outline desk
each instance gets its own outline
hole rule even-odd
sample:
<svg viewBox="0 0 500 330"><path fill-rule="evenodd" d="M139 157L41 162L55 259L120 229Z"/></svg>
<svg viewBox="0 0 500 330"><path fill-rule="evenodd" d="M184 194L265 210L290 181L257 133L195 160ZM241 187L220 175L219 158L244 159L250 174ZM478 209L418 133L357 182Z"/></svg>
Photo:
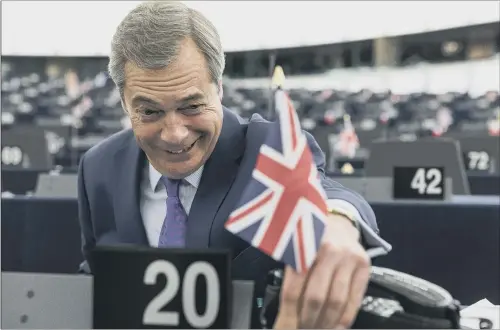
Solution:
<svg viewBox="0 0 500 330"><path fill-rule="evenodd" d="M17 197L8 199L2 198L1 207L1 233L2 237L1 248L2 261L1 266L2 271L18 271L52 273L75 273L82 258L80 250L81 242L78 218L77 202L73 199L41 199L30 197Z"/></svg>
<svg viewBox="0 0 500 330"><path fill-rule="evenodd" d="M447 289L464 304L470 304L487 297L494 304L500 304L500 231L499 208L494 205L458 205L454 204L432 205L388 204L373 204L382 234L393 246L393 252L374 261L376 265L391 268L421 277L442 286ZM55 273L72 273L76 271L81 260L79 227L77 219L77 204L75 200L23 198L2 199L2 271L50 272Z"/></svg>
<svg viewBox="0 0 500 330"><path fill-rule="evenodd" d="M377 265L396 269L431 281L445 288L464 304L471 304L483 298L487 298L494 304L500 304L500 222L498 205L459 205L455 204L433 205L378 204L374 206L382 236L393 245L393 252L373 262Z"/></svg>
<svg viewBox="0 0 500 330"><path fill-rule="evenodd" d="M39 175L41 174L48 173L48 171L42 171L34 169L2 169L1 172L2 177L1 186L1 192L8 191L16 195L24 195L28 192L34 192L37 185ZM77 174L77 168L66 168L61 171L61 173L66 173Z"/></svg>
<svg viewBox="0 0 500 330"><path fill-rule="evenodd" d="M30 191L34 191L40 173L47 173L43 171L26 169L2 169L2 173L1 192L9 191L17 195L23 195ZM471 173L467 175L469 183L472 196L473 195L500 195L500 176L477 174ZM61 172L66 173L76 173L77 168L66 168ZM330 173L329 176L335 179L335 177L344 176L343 174L337 173ZM352 175L358 177L363 177L363 172Z"/></svg>
<svg viewBox="0 0 500 330"><path fill-rule="evenodd" d="M469 173L467 176L469 182L471 194L476 195L500 195L500 176L496 175L486 175Z"/></svg>

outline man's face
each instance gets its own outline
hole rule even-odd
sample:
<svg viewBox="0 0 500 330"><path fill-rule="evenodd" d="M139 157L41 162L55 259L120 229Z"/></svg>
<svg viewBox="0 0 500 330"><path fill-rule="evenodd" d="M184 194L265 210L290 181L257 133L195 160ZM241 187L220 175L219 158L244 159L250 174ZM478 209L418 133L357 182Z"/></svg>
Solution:
<svg viewBox="0 0 500 330"><path fill-rule="evenodd" d="M222 127L222 107L217 86L211 81L205 59L191 39L187 39L182 43L177 59L168 65L167 69L155 70L149 70L141 69L131 63L126 64L126 81L123 104L130 117L133 131L140 146L146 154L149 161L160 173L174 179L184 178L197 170L210 156L215 146Z"/></svg>

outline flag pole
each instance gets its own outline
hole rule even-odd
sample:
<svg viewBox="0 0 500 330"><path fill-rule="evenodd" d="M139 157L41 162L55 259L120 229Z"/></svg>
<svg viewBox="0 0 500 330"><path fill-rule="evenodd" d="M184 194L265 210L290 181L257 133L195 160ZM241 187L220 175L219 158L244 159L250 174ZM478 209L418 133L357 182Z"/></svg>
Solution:
<svg viewBox="0 0 500 330"><path fill-rule="evenodd" d="M268 116L267 120L272 120L272 119L274 112L274 91L271 83L269 87L268 102L268 110L267 114ZM273 76L276 63L276 52L271 52L273 53L269 54L268 71L269 76L271 77Z"/></svg>
<svg viewBox="0 0 500 330"><path fill-rule="evenodd" d="M344 114L343 119L343 123L344 129L352 129L352 125L351 118L349 114Z"/></svg>
<svg viewBox="0 0 500 330"><path fill-rule="evenodd" d="M273 121L276 119L275 106L275 101L276 91L284 89L284 85L285 77L283 70L281 66L277 65L274 69L274 70L271 81L271 92L269 105L268 120Z"/></svg>
<svg viewBox="0 0 500 330"><path fill-rule="evenodd" d="M284 72L281 66L277 65L274 70L274 72L272 78L272 87L274 90L283 89L284 87L285 77Z"/></svg>

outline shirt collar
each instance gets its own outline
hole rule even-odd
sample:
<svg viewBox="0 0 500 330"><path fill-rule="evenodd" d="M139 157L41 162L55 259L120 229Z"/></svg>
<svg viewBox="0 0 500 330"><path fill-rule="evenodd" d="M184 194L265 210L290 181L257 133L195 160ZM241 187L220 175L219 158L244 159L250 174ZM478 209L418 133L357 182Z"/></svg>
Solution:
<svg viewBox="0 0 500 330"><path fill-rule="evenodd" d="M163 175L159 172L149 163L149 179L150 185L152 190L155 191L162 176ZM200 168L185 178L183 179L186 181L193 186L193 187L198 188L201 178L203 171L204 166L201 166Z"/></svg>

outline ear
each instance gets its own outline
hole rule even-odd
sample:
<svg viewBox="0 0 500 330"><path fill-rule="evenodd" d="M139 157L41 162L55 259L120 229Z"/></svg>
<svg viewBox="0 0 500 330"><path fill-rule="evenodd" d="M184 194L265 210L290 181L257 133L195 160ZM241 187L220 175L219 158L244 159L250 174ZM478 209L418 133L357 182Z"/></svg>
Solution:
<svg viewBox="0 0 500 330"><path fill-rule="evenodd" d="M218 85L219 93L219 98L222 102L223 94L223 88L222 81L219 81Z"/></svg>

